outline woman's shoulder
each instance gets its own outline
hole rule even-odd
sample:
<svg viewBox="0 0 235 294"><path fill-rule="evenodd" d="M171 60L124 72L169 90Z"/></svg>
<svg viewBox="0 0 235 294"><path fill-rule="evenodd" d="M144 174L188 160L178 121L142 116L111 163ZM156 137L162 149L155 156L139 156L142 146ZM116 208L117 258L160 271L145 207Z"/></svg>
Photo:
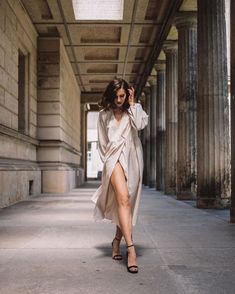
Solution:
<svg viewBox="0 0 235 294"><path fill-rule="evenodd" d="M101 109L99 112L99 117L105 117L107 115L107 111L105 109Z"/></svg>
<svg viewBox="0 0 235 294"><path fill-rule="evenodd" d="M142 107L141 103L137 102L133 103L135 104L130 105L129 110L132 109L139 108L137 109L142 109Z"/></svg>
<svg viewBox="0 0 235 294"><path fill-rule="evenodd" d="M108 119L111 113L111 112L112 111L103 109L99 111L99 119L102 119L104 121Z"/></svg>

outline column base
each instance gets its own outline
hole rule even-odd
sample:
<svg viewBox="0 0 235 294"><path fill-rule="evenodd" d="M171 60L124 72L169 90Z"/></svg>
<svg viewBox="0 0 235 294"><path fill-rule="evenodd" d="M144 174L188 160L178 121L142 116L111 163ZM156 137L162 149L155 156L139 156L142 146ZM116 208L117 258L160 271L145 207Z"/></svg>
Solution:
<svg viewBox="0 0 235 294"><path fill-rule="evenodd" d="M164 179L161 180L161 178L156 184L156 190L159 191L164 191L165 189Z"/></svg>
<svg viewBox="0 0 235 294"><path fill-rule="evenodd" d="M177 192L176 197L177 195L177 200L196 200L196 196L195 193L194 193L190 191L180 191L182 192Z"/></svg>
<svg viewBox="0 0 235 294"><path fill-rule="evenodd" d="M156 183L152 181L148 183L149 188L155 188L156 187Z"/></svg>
<svg viewBox="0 0 235 294"><path fill-rule="evenodd" d="M230 214L230 223L235 223L235 215L231 216Z"/></svg>
<svg viewBox="0 0 235 294"><path fill-rule="evenodd" d="M231 223L235 223L235 208L231 208L230 211L230 221Z"/></svg>
<svg viewBox="0 0 235 294"><path fill-rule="evenodd" d="M225 199L217 198L197 198L197 208L206 209L226 209L230 208L230 199L226 198Z"/></svg>
<svg viewBox="0 0 235 294"><path fill-rule="evenodd" d="M50 169L42 170L42 193L63 193L68 192L84 183L84 173L82 169L77 167L61 166L58 166L54 167L50 167Z"/></svg>
<svg viewBox="0 0 235 294"><path fill-rule="evenodd" d="M175 195L176 193L175 189L173 189L169 187L165 189L164 193L167 195Z"/></svg>

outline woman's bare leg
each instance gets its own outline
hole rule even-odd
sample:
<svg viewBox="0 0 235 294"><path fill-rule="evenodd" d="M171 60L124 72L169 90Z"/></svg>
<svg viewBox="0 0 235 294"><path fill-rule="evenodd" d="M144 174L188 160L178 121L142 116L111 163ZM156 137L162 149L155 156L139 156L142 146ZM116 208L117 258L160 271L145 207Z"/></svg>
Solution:
<svg viewBox="0 0 235 294"><path fill-rule="evenodd" d="M119 222L121 231L122 232L126 242L127 246L132 244L132 221L131 208L129 200L129 195L126 181L125 177L124 172L120 163L118 161L113 171L111 178L111 183L115 192L117 204ZM135 248L133 247L129 247L131 248L128 248L129 255L128 262L129 266L132 265L136 265L136 257Z"/></svg>
<svg viewBox="0 0 235 294"><path fill-rule="evenodd" d="M113 240L113 249L112 256L119 255L120 255L120 243L123 236L121 229L117 226L116 227L116 231L115 236Z"/></svg>
<svg viewBox="0 0 235 294"><path fill-rule="evenodd" d="M123 236L123 234L119 226L116 226L116 229L115 238L120 240L120 242Z"/></svg>

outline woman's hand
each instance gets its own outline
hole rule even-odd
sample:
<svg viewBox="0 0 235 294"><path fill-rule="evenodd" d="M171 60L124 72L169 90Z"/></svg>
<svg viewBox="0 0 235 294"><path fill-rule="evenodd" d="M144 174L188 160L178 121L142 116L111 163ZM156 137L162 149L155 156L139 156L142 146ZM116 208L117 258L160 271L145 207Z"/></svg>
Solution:
<svg viewBox="0 0 235 294"><path fill-rule="evenodd" d="M135 103L135 95L134 97L135 92L134 94L135 91L133 87L132 86L129 90L128 88L129 94L129 96L128 101L130 105L134 105Z"/></svg>

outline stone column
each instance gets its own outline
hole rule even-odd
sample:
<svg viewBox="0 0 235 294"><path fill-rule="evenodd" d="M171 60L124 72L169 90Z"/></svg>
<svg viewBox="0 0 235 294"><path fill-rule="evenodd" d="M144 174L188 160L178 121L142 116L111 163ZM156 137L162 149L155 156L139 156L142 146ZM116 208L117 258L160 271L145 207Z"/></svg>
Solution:
<svg viewBox="0 0 235 294"><path fill-rule="evenodd" d="M145 100L146 112L149 116L149 121L147 126L144 130L145 134L145 145L143 150L144 152L144 164L143 181L144 185L149 186L150 172L150 161L151 163L150 154L150 106L151 92L150 87L146 87L144 90L145 94Z"/></svg>
<svg viewBox="0 0 235 294"><path fill-rule="evenodd" d="M83 176L85 181L87 181L87 117L88 111L86 103L81 103L81 130L82 130L80 135L81 139L82 156L81 161L84 172Z"/></svg>
<svg viewBox="0 0 235 294"><path fill-rule="evenodd" d="M176 17L175 23L178 30L178 144L177 173L177 199L181 200L186 199L192 199L196 197L196 119L196 107L197 85L197 15L193 12L180 12Z"/></svg>
<svg viewBox="0 0 235 294"><path fill-rule="evenodd" d="M202 208L223 208L228 206L230 202L230 147L229 124L229 116L227 68L226 59L226 44L225 13L224 0L198 0L198 87L197 118L197 193L197 207Z"/></svg>
<svg viewBox="0 0 235 294"><path fill-rule="evenodd" d="M69 191L77 186L77 184L83 182L83 171L81 164L80 123L80 91L65 48L61 38L52 38L40 37L38 40L38 62L37 115L37 124L38 128L37 133L39 144L37 151L37 160L41 167L42 189L42 193L61 193Z"/></svg>
<svg viewBox="0 0 235 294"><path fill-rule="evenodd" d="M137 101L137 102L141 104L143 109L146 110L146 100L145 93L143 92L141 92L141 95ZM139 133L139 137L142 144L142 147L144 151L145 149L145 132L146 134L145 129L146 128L142 129Z"/></svg>
<svg viewBox="0 0 235 294"><path fill-rule="evenodd" d="M230 47L231 53L231 149L235 151L235 34L234 30L231 30L231 49ZM232 179L231 184L232 182L231 189L231 203L230 218L231 222L235 223L235 152L231 152L231 177ZM230 11L231 19L231 28L234 28L235 24L235 2L231 0L231 13Z"/></svg>
<svg viewBox="0 0 235 294"><path fill-rule="evenodd" d="M155 68L157 72L157 127L156 125L157 131L157 152L156 159L157 163L156 178L157 190L164 190L164 185L165 163L165 135L166 127L165 118L166 120L165 113L166 112L165 105L165 64L156 64Z"/></svg>
<svg viewBox="0 0 235 294"><path fill-rule="evenodd" d="M149 187L153 189L156 185L156 98L157 100L156 93L157 84L156 82L156 78L154 78L150 80L151 90L151 94L150 113L150 159L150 174Z"/></svg>
<svg viewBox="0 0 235 294"><path fill-rule="evenodd" d="M177 43L165 43L163 47L166 57L166 132L165 167L165 194L176 194L176 174L177 152Z"/></svg>

